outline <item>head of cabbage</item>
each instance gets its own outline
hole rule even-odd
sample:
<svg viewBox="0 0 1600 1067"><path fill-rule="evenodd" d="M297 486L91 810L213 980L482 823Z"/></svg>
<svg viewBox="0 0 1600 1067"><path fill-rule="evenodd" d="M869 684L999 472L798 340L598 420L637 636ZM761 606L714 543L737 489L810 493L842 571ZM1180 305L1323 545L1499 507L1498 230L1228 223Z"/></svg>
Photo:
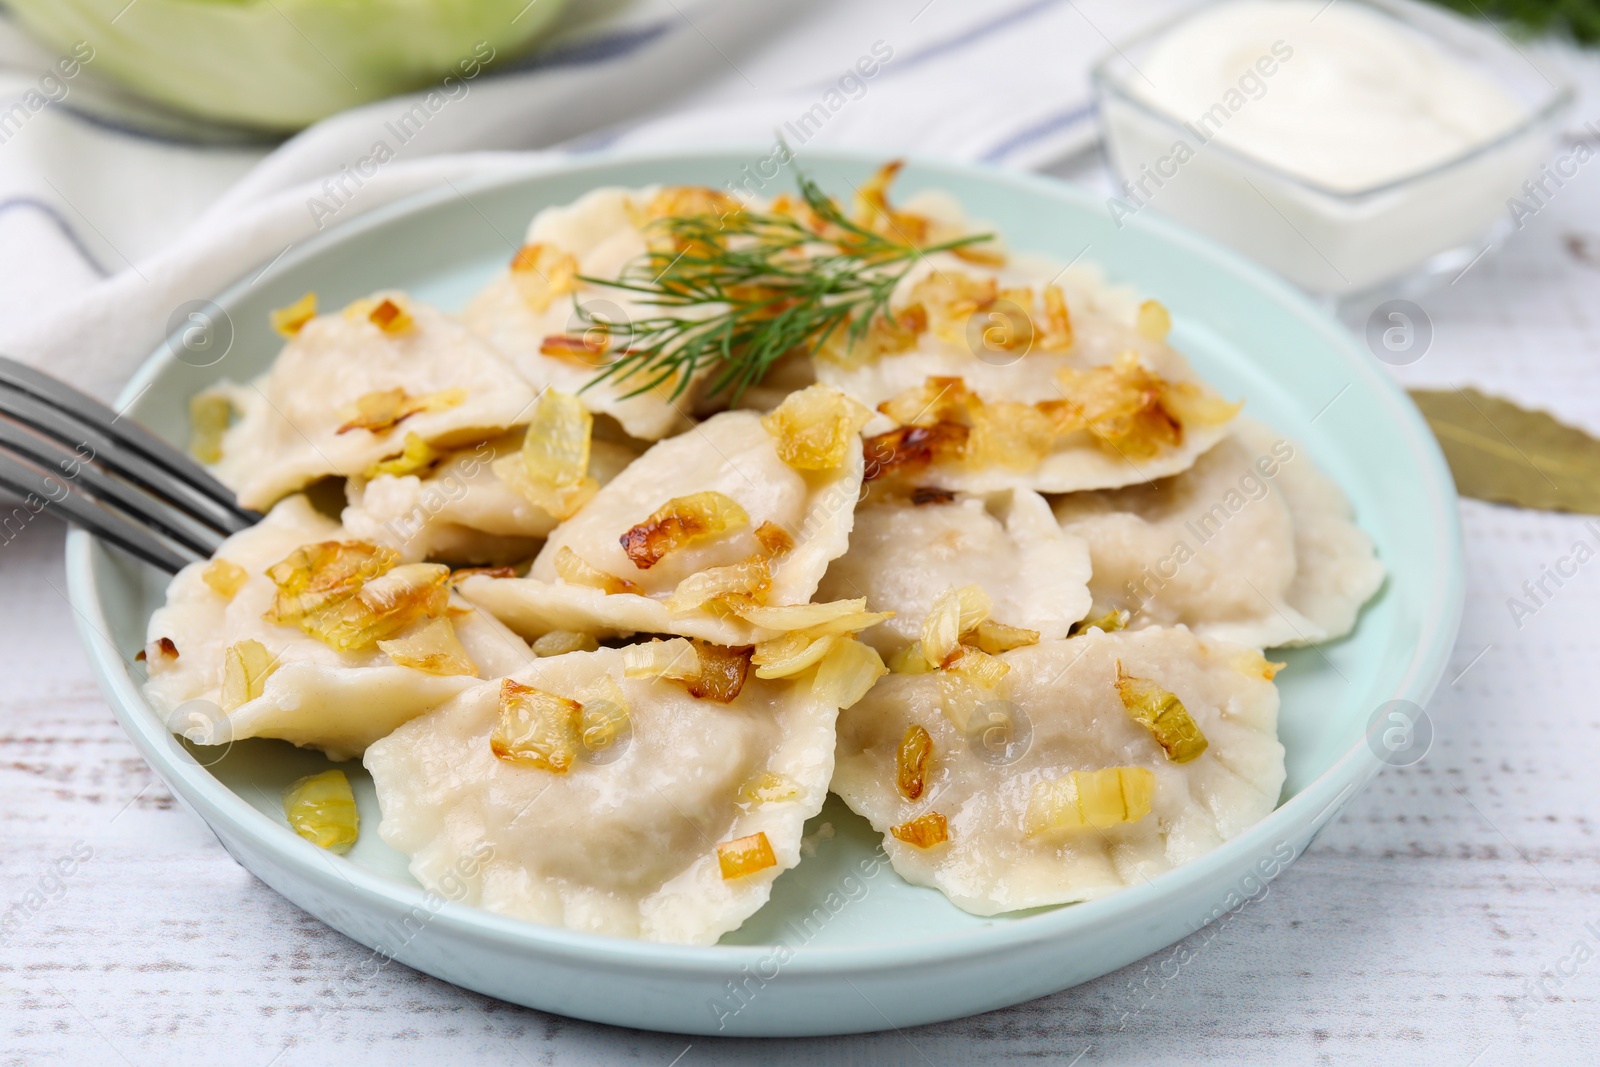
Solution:
<svg viewBox="0 0 1600 1067"><path fill-rule="evenodd" d="M346 108L435 84L445 98L458 97L485 67L526 47L561 12L563 0L136 0L6 0L16 18L37 39L145 97L190 114L270 131L289 132Z"/></svg>

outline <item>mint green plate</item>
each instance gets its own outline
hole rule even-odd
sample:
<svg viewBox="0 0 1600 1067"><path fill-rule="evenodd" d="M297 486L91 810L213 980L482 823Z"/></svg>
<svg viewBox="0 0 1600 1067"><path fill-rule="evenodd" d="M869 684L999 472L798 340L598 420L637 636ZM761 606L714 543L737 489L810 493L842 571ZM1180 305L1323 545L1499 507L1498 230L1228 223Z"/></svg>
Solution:
<svg viewBox="0 0 1600 1067"><path fill-rule="evenodd" d="M69 581L84 643L118 719L176 796L203 819L240 863L305 910L380 954L464 987L544 1010L626 1026L694 1033L757 1035L833 1034L915 1025L1007 1006L1086 981L1163 948L1262 890L1381 766L1366 738L1376 711L1392 699L1425 704L1443 671L1460 619L1463 579L1454 490L1438 449L1412 404L1347 332L1287 285L1209 242L1154 217L1140 216L1118 230L1090 195L1051 180L971 167L917 161L901 177L900 193L931 186L950 190L1014 246L1069 260L1082 254L1168 304L1176 343L1225 394L1248 397L1248 411L1297 438L1347 491L1390 576L1351 637L1318 650L1292 650L1280 679L1288 775L1280 807L1266 820L1198 861L1102 900L986 919L960 912L933 890L908 886L882 861L871 829L833 800L810 828L831 822L837 833L776 884L771 902L738 931L711 948L647 944L532 925L427 894L408 876L404 858L380 841L372 785L358 763L344 765L356 783L365 831L348 858L326 854L289 831L279 806L282 787L326 761L279 742L245 741L226 751L190 747L169 735L141 697L135 655L165 580L75 530L68 542ZM593 159L496 175L391 205L319 236L216 297L237 332L226 358L204 369L178 362L164 346L131 381L122 397L137 420L175 441L186 437L186 398L218 377L246 378L264 370L279 348L266 314L311 289L332 307L381 287L399 287L453 309L506 262L532 214L604 184L726 183L763 154L726 151ZM855 154L807 153L803 166L828 189L847 190L879 162ZM382 956L331 981L331 998L353 994Z"/></svg>

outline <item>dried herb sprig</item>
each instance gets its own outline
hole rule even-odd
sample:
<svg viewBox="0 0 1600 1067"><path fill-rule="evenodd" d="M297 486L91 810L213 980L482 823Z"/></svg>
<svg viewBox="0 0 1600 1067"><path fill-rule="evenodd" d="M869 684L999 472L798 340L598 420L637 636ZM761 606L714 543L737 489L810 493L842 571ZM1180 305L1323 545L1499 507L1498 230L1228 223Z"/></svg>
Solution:
<svg viewBox="0 0 1600 1067"><path fill-rule="evenodd" d="M860 342L874 319L886 315L895 286L922 256L991 240L992 234L977 234L921 247L896 235L884 235L849 218L814 182L802 174L796 178L806 209L793 213L735 210L722 214L668 216L650 225L671 240L629 264L616 280L580 276L583 282L637 294L636 302L661 312L632 322L611 322L578 306L578 314L608 333L615 357L585 389L607 379L644 382L627 395L649 392L676 377L673 399L683 394L700 368L719 363L724 366L710 384L711 396L729 390L733 401L782 357L798 349L814 354L838 331L845 330L849 344Z"/></svg>

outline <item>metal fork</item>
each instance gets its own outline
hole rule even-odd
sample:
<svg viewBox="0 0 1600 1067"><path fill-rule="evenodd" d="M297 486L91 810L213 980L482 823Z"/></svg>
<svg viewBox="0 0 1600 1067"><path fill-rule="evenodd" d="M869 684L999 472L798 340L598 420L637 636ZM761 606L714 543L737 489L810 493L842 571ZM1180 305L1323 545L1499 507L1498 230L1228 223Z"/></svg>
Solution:
<svg viewBox="0 0 1600 1067"><path fill-rule="evenodd" d="M0 486L22 497L22 506L0 516L0 531L10 536L12 527L54 507L65 519L160 569L174 573L192 560L209 557L225 537L255 524L262 516L237 505L233 493L189 456L74 387L0 355Z"/></svg>

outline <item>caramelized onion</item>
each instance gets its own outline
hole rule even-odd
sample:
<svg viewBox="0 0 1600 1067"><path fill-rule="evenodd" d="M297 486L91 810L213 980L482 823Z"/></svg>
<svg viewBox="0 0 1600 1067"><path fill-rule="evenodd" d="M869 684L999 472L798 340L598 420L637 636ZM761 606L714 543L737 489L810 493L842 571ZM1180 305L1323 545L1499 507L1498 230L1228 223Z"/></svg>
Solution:
<svg viewBox="0 0 1600 1067"><path fill-rule="evenodd" d="M749 524L749 516L738 502L720 492L708 490L668 500L645 520L626 531L619 539L624 551L639 570L649 569L671 552L700 541L720 536Z"/></svg>
<svg viewBox="0 0 1600 1067"><path fill-rule="evenodd" d="M891 835L896 839L920 849L925 849L937 846L949 840L948 822L944 815L936 811L931 811L910 821L890 827Z"/></svg>
<svg viewBox="0 0 1600 1067"><path fill-rule="evenodd" d="M440 459L441 454L415 433L407 432L403 439L402 451L399 455L378 461L367 468L363 475L368 480L384 475L400 477L424 472Z"/></svg>
<svg viewBox="0 0 1600 1067"><path fill-rule="evenodd" d="M273 329L286 338L293 338L317 314L317 298L315 292L307 292L292 304L272 310L269 314L269 320Z"/></svg>
<svg viewBox="0 0 1600 1067"><path fill-rule="evenodd" d="M872 417L871 409L834 387L819 383L788 395L778 407L762 418L762 425L777 441L778 456L788 465L799 470L816 471L838 469L856 445L862 428Z"/></svg>
<svg viewBox="0 0 1600 1067"><path fill-rule="evenodd" d="M932 740L926 728L914 723L908 727L896 751L896 785L901 796L913 801L919 799L925 790L928 767L932 752Z"/></svg>
<svg viewBox="0 0 1600 1067"><path fill-rule="evenodd" d="M860 700L887 671L879 654L871 647L852 637L838 637L817 666L812 687L813 694L818 698L843 710L850 708Z"/></svg>
<svg viewBox="0 0 1600 1067"><path fill-rule="evenodd" d="M496 758L564 775L576 759L582 741L581 728L582 705L578 702L503 678L501 685L499 719L490 737L490 747Z"/></svg>
<svg viewBox="0 0 1600 1067"><path fill-rule="evenodd" d="M347 853L357 840L359 832L359 814L351 786L343 771L333 769L299 779L285 791L283 801L285 815L290 825L298 835L324 849L340 854Z"/></svg>
<svg viewBox="0 0 1600 1067"><path fill-rule="evenodd" d="M224 653L224 668L219 700L219 706L224 713L228 713L262 696L267 678L277 669L278 661L258 640L247 639L229 646Z"/></svg>
<svg viewBox="0 0 1600 1067"><path fill-rule="evenodd" d="M707 642L695 641L694 646L698 655L699 669L697 675L685 685L692 696L726 704L736 698L742 690L750 668L753 652L751 647L727 647Z"/></svg>
<svg viewBox="0 0 1600 1067"><path fill-rule="evenodd" d="M597 639L593 635L575 631L553 630L534 640L531 645L534 654L542 658L555 656L577 651L595 651L599 647Z"/></svg>
<svg viewBox="0 0 1600 1067"><path fill-rule="evenodd" d="M1148 299L1141 303L1138 309L1136 319L1136 331L1144 338L1155 341L1164 341L1171 329L1171 316L1164 306L1156 300Z"/></svg>
<svg viewBox="0 0 1600 1067"><path fill-rule="evenodd" d="M189 414L191 429L189 452L204 464L216 464L222 459L222 440L233 419L234 411L232 403L228 398L217 393L202 392L193 396L189 402Z"/></svg>
<svg viewBox="0 0 1600 1067"><path fill-rule="evenodd" d="M992 600L980 585L972 583L959 587L952 587L935 599L923 624L920 643L928 665L935 667L943 666L958 649L963 637L987 619L993 607Z"/></svg>
<svg viewBox="0 0 1600 1067"><path fill-rule="evenodd" d="M443 410L463 404L467 398L466 392L458 387L413 398L402 387L365 393L339 411L342 422L335 433L342 434L356 430L363 430L380 435L388 432L404 420L416 414Z"/></svg>
<svg viewBox="0 0 1600 1067"><path fill-rule="evenodd" d="M1206 751L1208 743L1196 722L1176 695L1152 681L1127 674L1119 660L1116 685L1122 705L1136 721L1147 727L1173 763L1185 763L1196 759Z"/></svg>
<svg viewBox="0 0 1600 1067"><path fill-rule="evenodd" d="M1001 654L1013 649L1037 644L1040 639L1039 631L1005 625L989 620L984 620L978 624L972 634L973 642L978 649L992 656Z"/></svg>
<svg viewBox="0 0 1600 1067"><path fill-rule="evenodd" d="M1283 662L1268 661L1260 651L1246 648L1239 651L1230 659L1230 666L1240 673L1269 681L1273 680L1278 672L1288 665Z"/></svg>
<svg viewBox="0 0 1600 1067"><path fill-rule="evenodd" d="M721 875L726 880L736 879L775 866L778 862L765 832L759 833L721 843L716 846Z"/></svg>
<svg viewBox="0 0 1600 1067"><path fill-rule="evenodd" d="M609 574L589 564L567 545L559 546L554 559L554 567L561 580L570 584L599 589L607 594L640 593L639 587L630 581Z"/></svg>
<svg viewBox="0 0 1600 1067"><path fill-rule="evenodd" d="M743 784L738 792L739 800L742 807L748 808L763 804L790 801L799 797L800 791L798 784L786 776L768 771L763 771Z"/></svg>
<svg viewBox="0 0 1600 1067"><path fill-rule="evenodd" d="M248 573L241 567L224 558L218 557L209 562L201 572L201 579L211 590L224 600L231 600L248 579Z"/></svg>
<svg viewBox="0 0 1600 1067"><path fill-rule="evenodd" d="M574 257L550 244L536 243L523 245L513 256L510 266L510 280L529 310L539 313L545 312L555 297L575 290L578 265Z"/></svg>
<svg viewBox="0 0 1600 1067"><path fill-rule="evenodd" d="M478 677L478 668L458 639L452 622L447 618L432 618L391 639L378 641L376 646L398 665L415 669L433 675Z"/></svg>
<svg viewBox="0 0 1600 1067"><path fill-rule="evenodd" d="M1070 831L1088 828L1102 830L1141 820L1151 811L1156 781L1154 773L1145 767L1122 766L1090 771L1071 771L1062 779L1042 781L1035 786L1025 811L1023 822L1025 834L1030 837L1055 831Z"/></svg>
<svg viewBox="0 0 1600 1067"><path fill-rule="evenodd" d="M958 458L964 450L969 433L968 427L955 423L937 423L931 426L903 426L864 439L865 469L864 480L870 482L899 472L919 470L938 460Z"/></svg>
<svg viewBox="0 0 1600 1067"><path fill-rule="evenodd" d="M414 320L409 311L389 298L383 298L367 314L368 319L386 334L397 335L409 330L414 324Z"/></svg>

